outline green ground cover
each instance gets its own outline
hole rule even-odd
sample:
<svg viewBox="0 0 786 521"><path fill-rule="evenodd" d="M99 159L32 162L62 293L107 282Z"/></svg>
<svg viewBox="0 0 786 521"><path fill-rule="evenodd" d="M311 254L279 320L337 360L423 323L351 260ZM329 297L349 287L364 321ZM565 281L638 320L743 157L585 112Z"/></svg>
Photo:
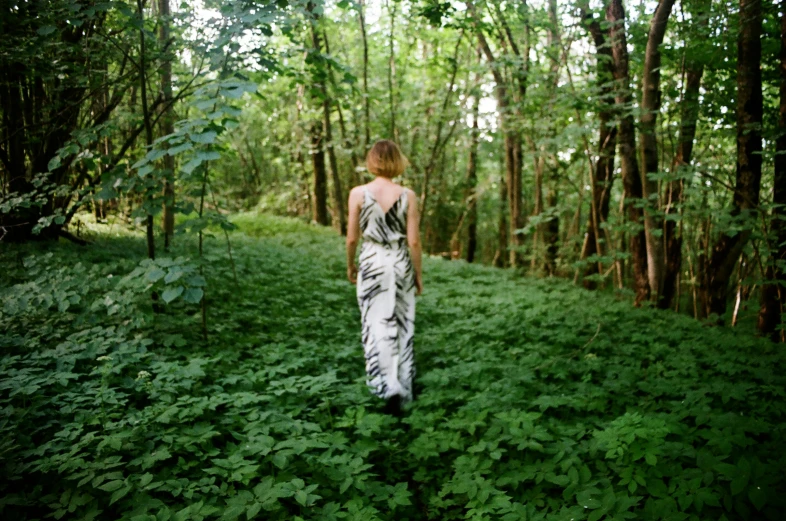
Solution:
<svg viewBox="0 0 786 521"><path fill-rule="evenodd" d="M221 238L207 241L205 282L193 266L194 248L179 247L171 260L139 263L145 253L143 238L104 226L87 249L69 244L4 246L0 251L0 411L0 515L5 519L132 519L136 521L204 519L577 520L622 519L716 520L779 519L786 508L786 363L779 347L730 329L712 328L671 312L632 309L629 303L574 287L564 281L521 278L508 271L431 258L425 261L425 293L417 303L416 359L421 394L402 421L386 416L365 388L354 287L345 282L342 242L333 232L284 219L248 214L234 218L240 229L232 238L238 279L235 283ZM201 340L199 302L204 288L209 308L209 342ZM154 314L149 296L152 288L170 303Z"/></svg>

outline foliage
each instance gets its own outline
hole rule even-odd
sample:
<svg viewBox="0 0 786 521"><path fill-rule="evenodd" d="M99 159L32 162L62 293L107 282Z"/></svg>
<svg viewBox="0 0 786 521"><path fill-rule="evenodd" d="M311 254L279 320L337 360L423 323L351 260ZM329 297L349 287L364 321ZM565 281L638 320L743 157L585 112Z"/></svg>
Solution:
<svg viewBox="0 0 786 521"><path fill-rule="evenodd" d="M231 219L244 233L234 236L239 281L234 284L222 244L206 242L204 271L208 285L193 279L189 287L204 288L211 316L209 343L201 340L197 306L184 295L153 314L149 295L188 281L191 251L184 243L173 250L174 259L137 264L144 251L144 238L105 227L87 252L69 244L8 246L2 250L0 407L2 412L0 511L8 519L402 519L676 519L711 520L780 519L784 482L785 356L772 345L730 329L712 328L667 312L631 309L627 303L555 280L520 278L508 271L426 258L426 292L418 303L416 346L419 396L401 422L384 414L365 386L354 288L345 281L341 242L333 232L298 221L246 213Z"/></svg>

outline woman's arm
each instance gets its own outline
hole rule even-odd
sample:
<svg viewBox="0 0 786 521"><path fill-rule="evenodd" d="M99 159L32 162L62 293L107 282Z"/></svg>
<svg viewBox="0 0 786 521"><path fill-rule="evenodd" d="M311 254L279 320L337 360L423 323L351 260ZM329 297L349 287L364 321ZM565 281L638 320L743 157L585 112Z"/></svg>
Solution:
<svg viewBox="0 0 786 521"><path fill-rule="evenodd" d="M407 217L407 238L416 279L417 295L421 295L423 290L422 267L422 252L419 229L420 223L420 217L418 205L418 198L414 191L407 189L408 206Z"/></svg>
<svg viewBox="0 0 786 521"><path fill-rule="evenodd" d="M350 192L348 203L348 219L346 243L347 259L347 276L349 281L354 285L357 280L357 268L355 264L355 260L356 250L360 235L359 216L362 199L362 194L359 187L355 187Z"/></svg>

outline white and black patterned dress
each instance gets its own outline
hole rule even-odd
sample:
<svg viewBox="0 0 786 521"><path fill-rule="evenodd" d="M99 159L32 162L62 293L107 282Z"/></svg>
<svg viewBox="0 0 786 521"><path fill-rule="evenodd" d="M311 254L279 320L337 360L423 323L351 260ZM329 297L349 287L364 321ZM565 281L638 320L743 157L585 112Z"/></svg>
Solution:
<svg viewBox="0 0 786 521"><path fill-rule="evenodd" d="M362 318L362 340L364 347L368 385L373 393L383 399L389 399L399 395L402 404L412 400L412 384L415 373L413 345L415 310L415 277L407 242L407 216L408 198L405 190L386 213L365 186L363 200L359 218L363 241L360 252L357 285L357 296Z"/></svg>

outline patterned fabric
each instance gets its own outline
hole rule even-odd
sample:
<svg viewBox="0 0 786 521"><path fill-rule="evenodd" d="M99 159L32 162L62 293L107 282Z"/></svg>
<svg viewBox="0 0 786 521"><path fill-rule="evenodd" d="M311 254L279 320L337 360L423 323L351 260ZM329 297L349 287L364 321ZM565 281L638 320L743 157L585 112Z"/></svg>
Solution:
<svg viewBox="0 0 786 521"><path fill-rule="evenodd" d="M365 352L367 383L374 394L384 399L399 395L404 404L412 399L412 382L415 375L413 346L415 310L415 277L406 238L407 195L404 191L388 211L384 212L369 190L364 188L364 197L360 215L360 224L363 240L360 252L357 286L357 296L362 318L362 340Z"/></svg>

